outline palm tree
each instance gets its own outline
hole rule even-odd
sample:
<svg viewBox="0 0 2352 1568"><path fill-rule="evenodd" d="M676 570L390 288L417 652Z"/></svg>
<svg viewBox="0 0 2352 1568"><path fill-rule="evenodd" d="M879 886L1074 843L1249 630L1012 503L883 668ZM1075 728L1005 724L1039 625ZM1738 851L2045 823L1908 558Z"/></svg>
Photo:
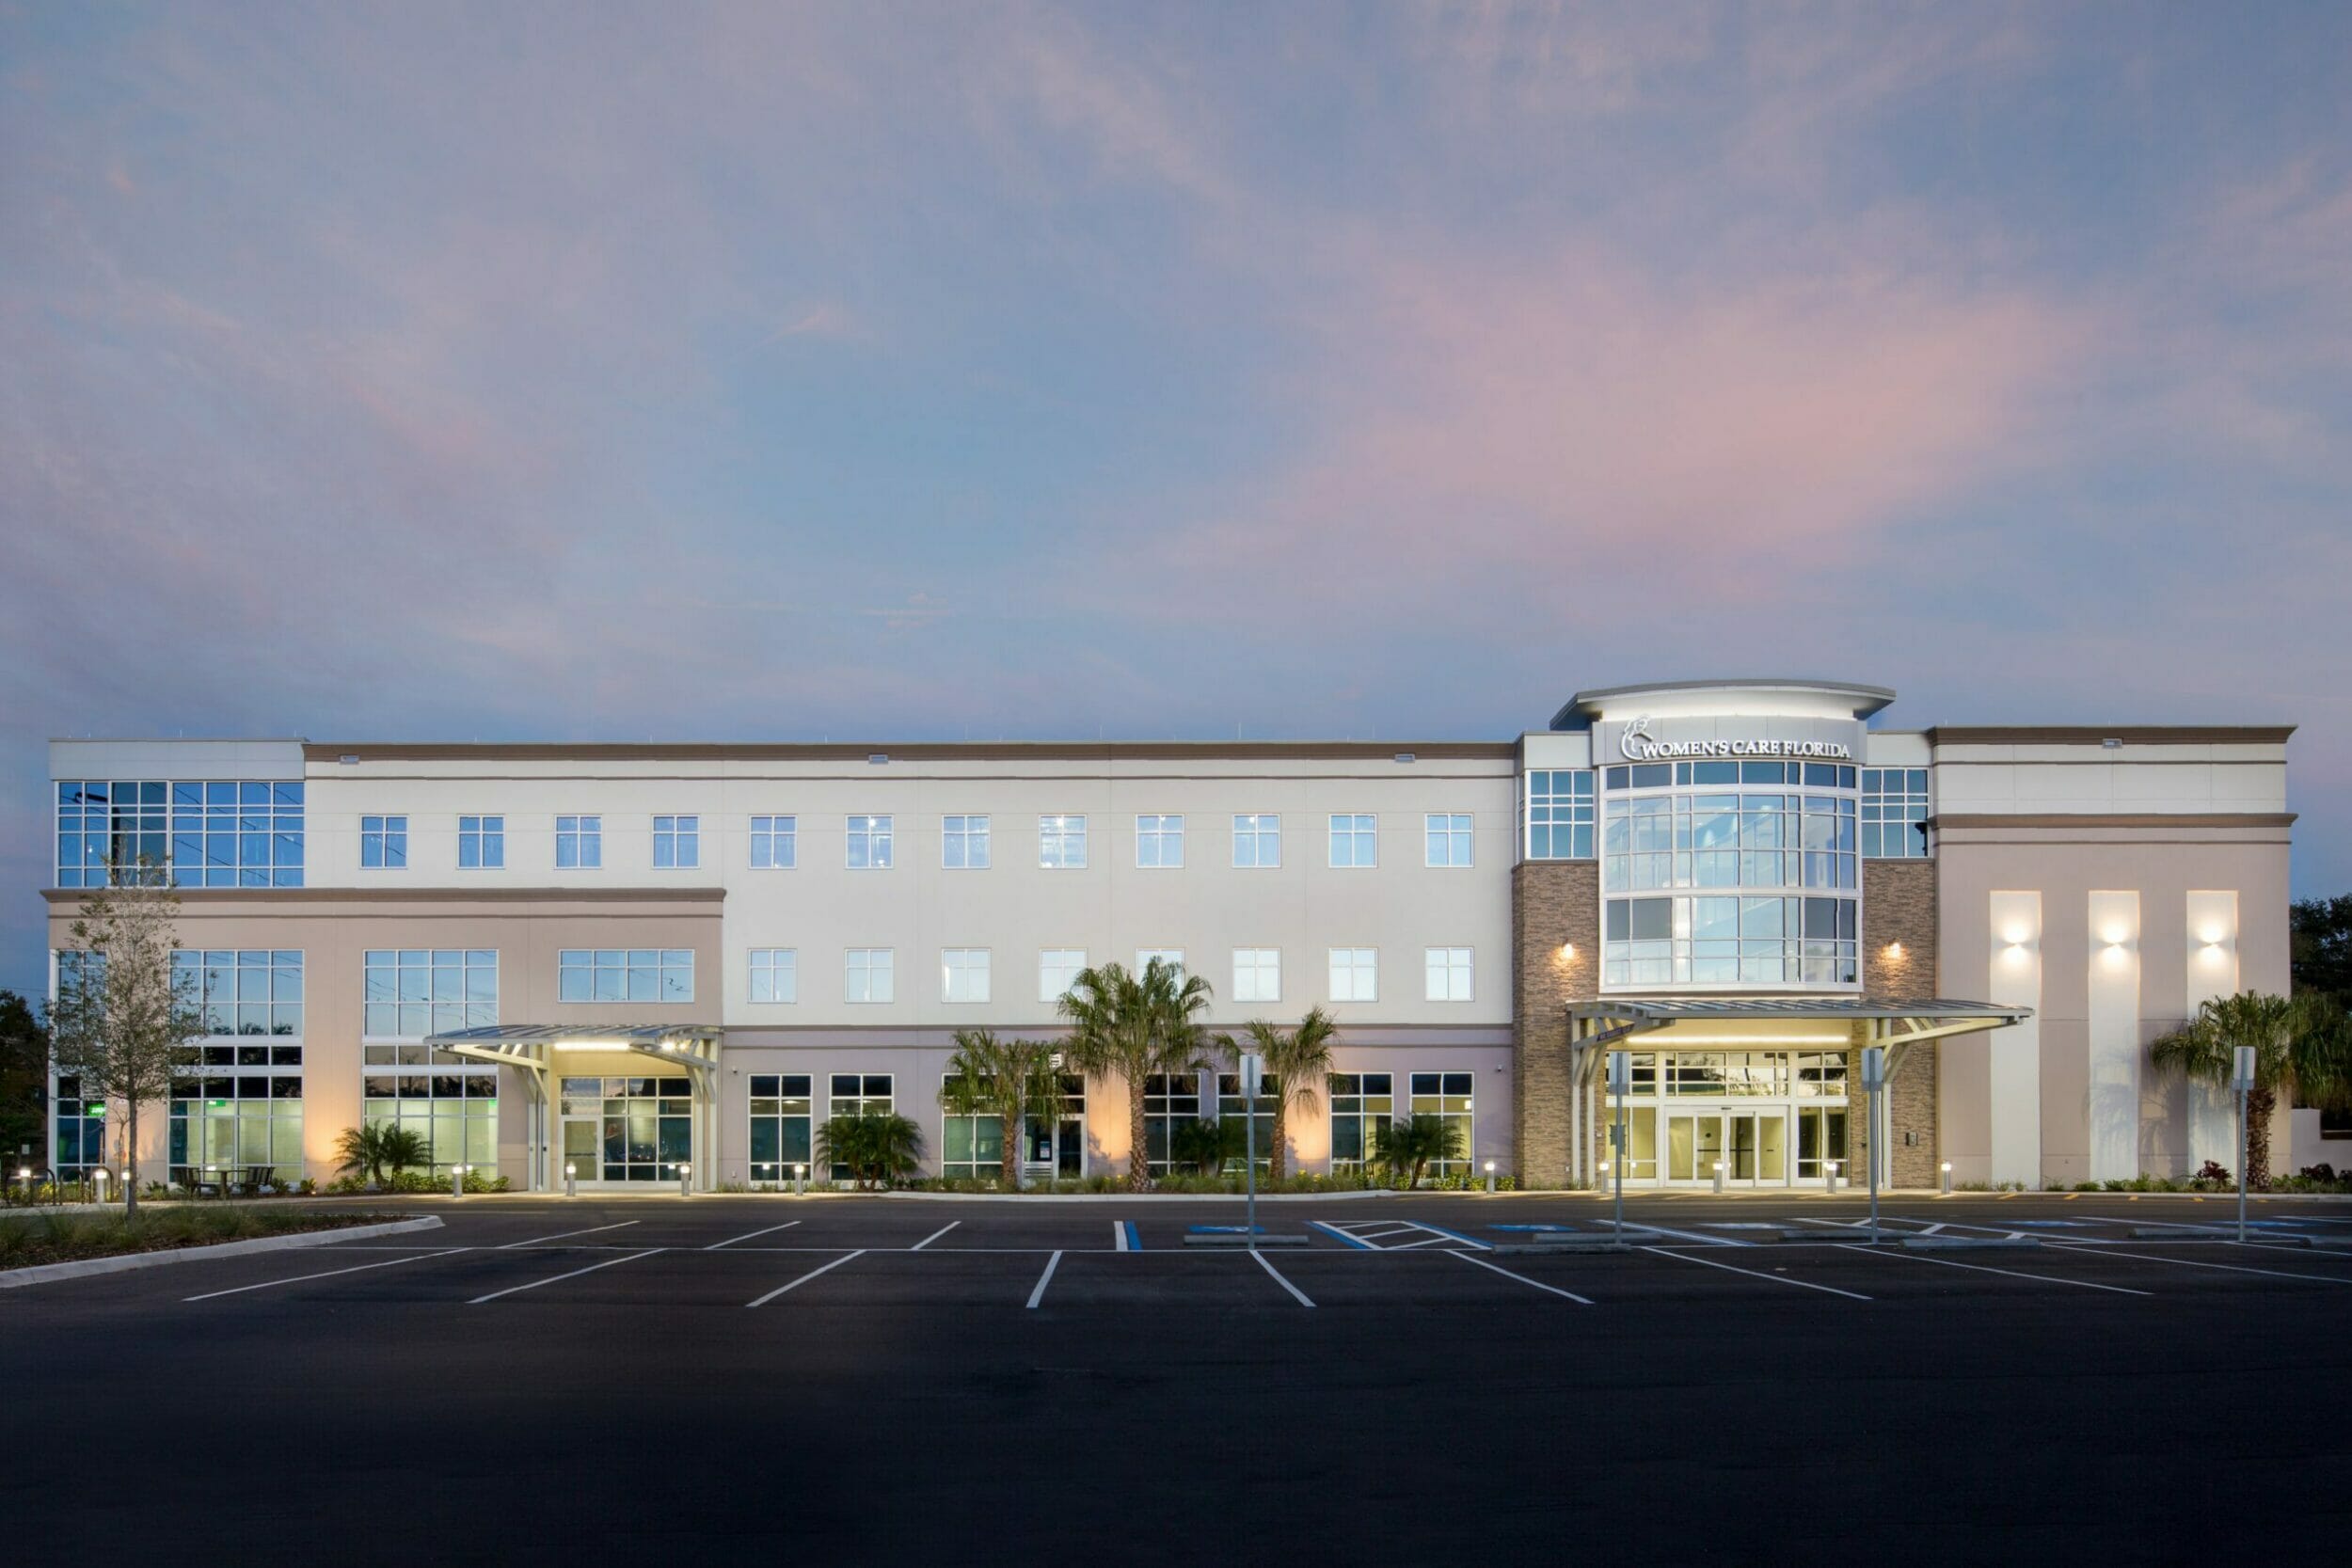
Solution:
<svg viewBox="0 0 2352 1568"><path fill-rule="evenodd" d="M1461 1132L1457 1124L1436 1114L1416 1114L1405 1119L1380 1124L1377 1138L1378 1156L1389 1169L1392 1182L1402 1173L1406 1189L1416 1188L1427 1164L1460 1158Z"/></svg>
<svg viewBox="0 0 2352 1568"><path fill-rule="evenodd" d="M1145 1106L1146 1081L1152 1075L1200 1071L1207 1064L1200 1015L1209 1005L1212 992L1207 982L1154 957L1137 976L1113 962L1081 971L1057 1005L1074 1027L1068 1053L1086 1075L1100 1082L1115 1076L1124 1079L1130 1101L1129 1191L1148 1191L1151 1180Z"/></svg>
<svg viewBox="0 0 2352 1568"><path fill-rule="evenodd" d="M429 1165L431 1159L430 1148L424 1137L413 1129L393 1125L381 1125L379 1131L382 1162L396 1179L412 1166Z"/></svg>
<svg viewBox="0 0 2352 1568"><path fill-rule="evenodd" d="M818 1162L845 1166L862 1189L912 1173L918 1166L922 1150L921 1129L911 1118L896 1114L875 1112L831 1117L818 1130L815 1151Z"/></svg>
<svg viewBox="0 0 2352 1568"><path fill-rule="evenodd" d="M338 1172L355 1172L372 1182L382 1182L386 1159L384 1142L385 1123L369 1122L359 1127L346 1128L339 1136L335 1149L339 1162Z"/></svg>
<svg viewBox="0 0 2352 1568"><path fill-rule="evenodd" d="M940 1094L941 1107L953 1117L995 1117L1001 1128L1000 1187L1009 1193L1021 1189L1022 1145L1027 1122L1033 1118L1050 1122L1060 1113L1061 1083L1053 1045L1036 1040L997 1040L989 1030L960 1030L954 1035L955 1047Z"/></svg>
<svg viewBox="0 0 2352 1568"><path fill-rule="evenodd" d="M1326 1084L1332 1066L1332 1049L1337 1039L1335 1021L1319 1006L1310 1010L1295 1030L1287 1031L1265 1020L1251 1020L1245 1027L1246 1043L1231 1035L1218 1036L1216 1044L1239 1072L1239 1058L1245 1050L1252 1050L1263 1058L1263 1072L1277 1084L1267 1170L1270 1184L1284 1180L1288 1140L1287 1118L1292 1110L1311 1116L1319 1104L1319 1085Z"/></svg>
<svg viewBox="0 0 2352 1568"><path fill-rule="evenodd" d="M2280 1096L2307 1105L2341 1103L2352 1097L2352 1030L2341 1006L2315 995L2287 996L2250 991L2204 1002L2185 1026L2153 1042L2151 1059L2158 1069L2180 1070L2190 1079L2225 1085L2233 1080L2235 1047L2253 1046L2257 1071L2247 1100L2247 1185L2260 1191L2269 1186L2269 1124Z"/></svg>

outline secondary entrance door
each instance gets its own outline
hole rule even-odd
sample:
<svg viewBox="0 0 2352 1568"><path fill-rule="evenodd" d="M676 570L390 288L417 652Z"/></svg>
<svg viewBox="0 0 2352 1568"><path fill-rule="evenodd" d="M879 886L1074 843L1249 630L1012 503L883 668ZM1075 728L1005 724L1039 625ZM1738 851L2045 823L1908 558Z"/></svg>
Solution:
<svg viewBox="0 0 2352 1568"><path fill-rule="evenodd" d="M1726 1184L1747 1186L1778 1185L1788 1182L1786 1109L1712 1108L1667 1112L1667 1181L1712 1183L1720 1162Z"/></svg>

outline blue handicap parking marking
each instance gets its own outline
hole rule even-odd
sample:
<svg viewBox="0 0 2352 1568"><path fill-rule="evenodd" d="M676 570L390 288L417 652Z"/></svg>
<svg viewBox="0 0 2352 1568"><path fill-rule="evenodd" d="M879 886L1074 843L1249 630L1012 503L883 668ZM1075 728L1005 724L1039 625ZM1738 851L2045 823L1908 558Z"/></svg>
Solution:
<svg viewBox="0 0 2352 1568"><path fill-rule="evenodd" d="M2083 1227L2087 1222L2068 1219L2021 1219L2005 1222L2009 1228L2065 1228Z"/></svg>
<svg viewBox="0 0 2352 1568"><path fill-rule="evenodd" d="M1264 1234L1264 1227L1234 1225L1192 1225L1187 1227L1192 1234Z"/></svg>
<svg viewBox="0 0 2352 1568"><path fill-rule="evenodd" d="M1577 1229L1576 1226L1562 1224L1504 1224L1488 1227L1493 1230L1507 1232L1570 1232Z"/></svg>
<svg viewBox="0 0 2352 1568"><path fill-rule="evenodd" d="M1730 1230L1781 1230L1782 1226L1762 1222L1702 1222L1706 1228Z"/></svg>

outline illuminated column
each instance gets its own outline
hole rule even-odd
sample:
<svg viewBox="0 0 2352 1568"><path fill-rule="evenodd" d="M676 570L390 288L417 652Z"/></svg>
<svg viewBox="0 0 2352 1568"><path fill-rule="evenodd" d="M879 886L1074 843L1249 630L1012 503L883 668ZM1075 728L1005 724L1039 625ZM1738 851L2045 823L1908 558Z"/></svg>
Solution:
<svg viewBox="0 0 2352 1568"><path fill-rule="evenodd" d="M2235 891L2190 891L2186 895L2186 958L2184 1017L2193 1019L2202 1002L2237 993L2239 989L2238 899ZM2234 1108L2227 1088L2194 1080L2186 1086L2191 1173L2210 1159L2233 1169L2235 1155Z"/></svg>
<svg viewBox="0 0 2352 1568"><path fill-rule="evenodd" d="M2038 892L1994 892L1990 895L1992 953L1987 995L1994 1002L2035 1009L2033 1019L1991 1032L1988 1041L1988 1113L1991 1180L1997 1182L2016 1181L2037 1189L2042 1181L2040 1024L2042 983L2042 897Z"/></svg>
<svg viewBox="0 0 2352 1568"><path fill-rule="evenodd" d="M2125 891L2093 891L2089 894L2088 1062L2087 1143L2090 1180L2126 1180L2139 1174L2140 1085L2139 997L2141 922L2138 893Z"/></svg>

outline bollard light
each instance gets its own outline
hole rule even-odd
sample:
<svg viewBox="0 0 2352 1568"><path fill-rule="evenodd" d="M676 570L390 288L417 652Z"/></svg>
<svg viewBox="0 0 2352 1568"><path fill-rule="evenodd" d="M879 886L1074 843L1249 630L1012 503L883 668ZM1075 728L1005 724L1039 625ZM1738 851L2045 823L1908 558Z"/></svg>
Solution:
<svg viewBox="0 0 2352 1568"><path fill-rule="evenodd" d="M796 1163L794 1166L795 1174L795 1189L796 1196L805 1196L807 1165L803 1163Z"/></svg>
<svg viewBox="0 0 2352 1568"><path fill-rule="evenodd" d="M1490 1196L1496 1191L1496 1182L1497 1162L1490 1159L1485 1163L1486 1178L1486 1190Z"/></svg>
<svg viewBox="0 0 2352 1568"><path fill-rule="evenodd" d="M1719 1159L1713 1163L1713 1186L1716 1194L1721 1195L1725 1191L1726 1168L1724 1162Z"/></svg>
<svg viewBox="0 0 2352 1568"><path fill-rule="evenodd" d="M464 1194L464 1178L469 1167L460 1164L452 1165L452 1179L453 1182L452 1195L453 1198L462 1197Z"/></svg>
<svg viewBox="0 0 2352 1568"><path fill-rule="evenodd" d="M1841 1162L1835 1160L1824 1161L1826 1176L1826 1190L1833 1193L1836 1191L1838 1186Z"/></svg>
<svg viewBox="0 0 2352 1568"><path fill-rule="evenodd" d="M567 1198L577 1196L576 1166L572 1162L566 1162L564 1168Z"/></svg>
<svg viewBox="0 0 2352 1568"><path fill-rule="evenodd" d="M691 1164L684 1162L678 1162L675 1166L679 1180L679 1191L682 1197L689 1196L691 1191Z"/></svg>
<svg viewBox="0 0 2352 1568"><path fill-rule="evenodd" d="M1949 1196L1953 1190L1952 1163L1947 1160L1940 1164L1941 1193L1946 1196Z"/></svg>

